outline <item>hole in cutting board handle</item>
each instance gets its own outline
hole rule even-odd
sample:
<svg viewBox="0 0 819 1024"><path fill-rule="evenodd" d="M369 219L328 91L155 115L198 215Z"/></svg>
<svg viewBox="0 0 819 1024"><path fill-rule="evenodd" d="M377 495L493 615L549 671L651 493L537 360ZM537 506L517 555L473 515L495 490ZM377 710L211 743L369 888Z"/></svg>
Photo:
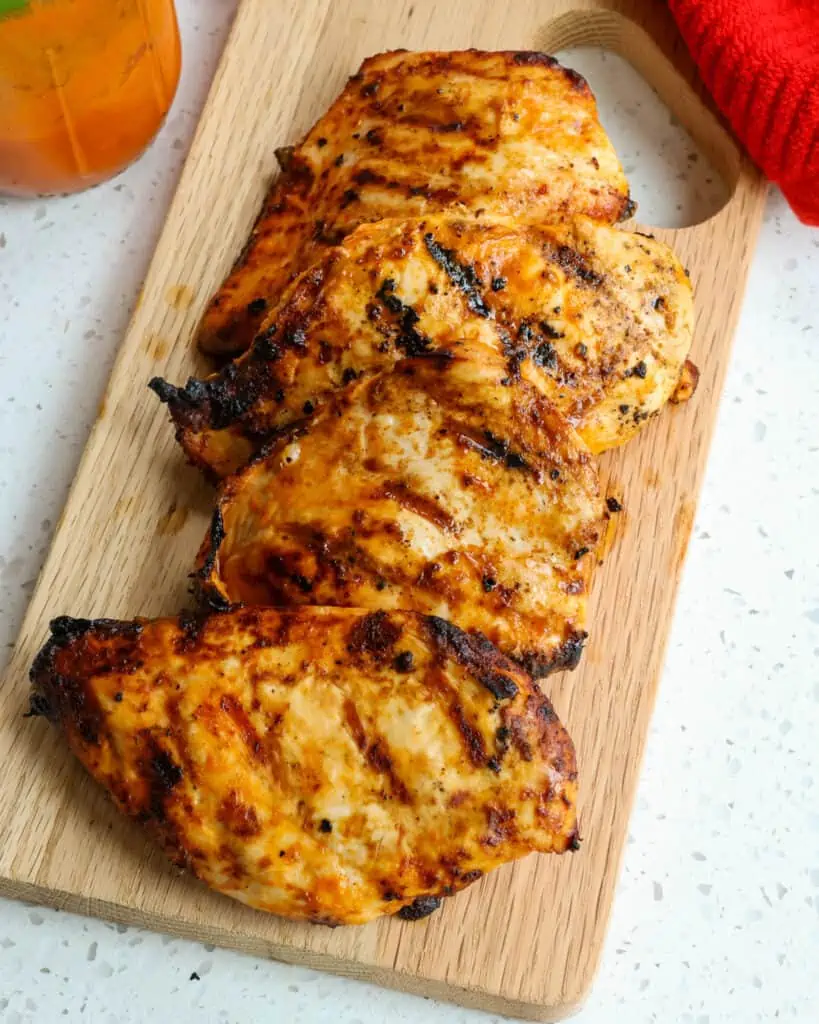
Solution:
<svg viewBox="0 0 819 1024"><path fill-rule="evenodd" d="M629 183L632 198L637 202L636 218L642 223L659 227L678 228L696 225L716 215L730 199L731 192L717 169L652 88L623 57L600 48L575 48L554 54L561 63L578 71L586 78L596 97L601 119L619 157Z"/></svg>
<svg viewBox="0 0 819 1024"><path fill-rule="evenodd" d="M692 227L717 215L732 199L740 176L741 154L735 142L643 28L614 10L570 10L550 23L538 41L544 50L555 55L563 64L583 73L596 97L602 121L618 153L638 207L636 218L641 224L670 228Z"/></svg>

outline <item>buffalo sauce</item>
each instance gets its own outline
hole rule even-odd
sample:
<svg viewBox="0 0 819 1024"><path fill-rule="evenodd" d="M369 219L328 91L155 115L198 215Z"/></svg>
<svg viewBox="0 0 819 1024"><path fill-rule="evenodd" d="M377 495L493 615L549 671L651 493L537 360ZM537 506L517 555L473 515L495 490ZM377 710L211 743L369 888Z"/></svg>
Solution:
<svg viewBox="0 0 819 1024"><path fill-rule="evenodd" d="M138 156L153 138L169 109L177 87L181 65L179 36L173 0L17 0L17 8L5 14L0 3L0 192L23 195L73 192L96 184L116 174Z"/></svg>

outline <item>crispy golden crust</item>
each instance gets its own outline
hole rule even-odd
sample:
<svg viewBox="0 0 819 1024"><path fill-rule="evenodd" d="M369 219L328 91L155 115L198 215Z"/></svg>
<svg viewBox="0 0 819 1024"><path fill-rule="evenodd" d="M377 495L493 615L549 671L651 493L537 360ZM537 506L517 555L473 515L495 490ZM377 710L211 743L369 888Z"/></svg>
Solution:
<svg viewBox="0 0 819 1024"><path fill-rule="evenodd" d="M347 388L310 421L277 440L268 453L226 483L199 561L199 586L211 604L332 605L378 609L408 609L449 619L466 631L478 631L537 675L576 664L585 638L585 613L596 545L604 530L604 513L596 471L585 447L544 397L524 380L507 380L507 363L488 348L455 346L455 355L423 357L398 363L393 372L370 377Z"/></svg>
<svg viewBox="0 0 819 1024"><path fill-rule="evenodd" d="M283 173L274 186L241 260L211 303L201 326L200 347L212 353L235 354L247 348L268 310L273 308L289 283L358 225L388 217L412 217L458 207L468 215L501 214L542 223L567 220L581 213L610 224L631 212L627 183L615 153L600 124L594 99L584 79L544 54L511 52L410 53L399 51L368 58L327 113L296 147L282 151Z"/></svg>
<svg viewBox="0 0 819 1024"><path fill-rule="evenodd" d="M168 405L180 441L190 460L213 476L224 476L242 466L273 432L311 413L334 390L363 374L388 368L402 357L446 348L459 339L475 339L505 355L510 378L522 373L549 397L594 453L626 442L668 399L676 387L691 341L693 315L690 282L669 248L650 238L584 220L561 226L522 226L510 220L470 221L443 215L414 221L388 221L362 227L295 282L245 357L205 381L192 380L182 389L156 379L151 385Z"/></svg>
<svg viewBox="0 0 819 1024"><path fill-rule="evenodd" d="M249 608L199 622L173 619L129 623L59 619L32 669L32 714L47 716L60 729L89 773L107 788L122 811L151 828L176 864L187 867L212 887L251 906L288 917L328 924L362 923L381 915L421 916L489 870L533 851L562 852L577 845L574 748L548 701L529 677L489 646L438 620L406 613L366 613L358 610L306 608L287 610Z"/></svg>

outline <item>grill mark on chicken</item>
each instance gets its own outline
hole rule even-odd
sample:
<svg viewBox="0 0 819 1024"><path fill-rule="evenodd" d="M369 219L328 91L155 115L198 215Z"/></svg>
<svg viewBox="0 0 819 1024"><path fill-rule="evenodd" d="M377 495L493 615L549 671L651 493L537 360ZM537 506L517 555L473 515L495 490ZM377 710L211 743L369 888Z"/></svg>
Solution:
<svg viewBox="0 0 819 1024"><path fill-rule="evenodd" d="M183 715L181 711L181 697L179 693L175 692L169 695L165 705L171 736L173 737L181 768L184 774L195 783L198 775L198 767L190 754L187 741ZM176 649L183 653L191 648L187 646L177 645Z"/></svg>
<svg viewBox="0 0 819 1024"><path fill-rule="evenodd" d="M381 494L395 501L402 507L429 521L444 533L455 534L460 532L460 526L451 515L433 500L414 492L404 482L388 482L381 487Z"/></svg>
<svg viewBox="0 0 819 1024"><path fill-rule="evenodd" d="M242 802L235 790L232 790L220 806L218 814L219 820L234 834L244 839L248 839L259 835L263 831L254 808Z"/></svg>
<svg viewBox="0 0 819 1024"><path fill-rule="evenodd" d="M456 699L449 705L449 713L464 743L465 750L471 762L476 766L483 766L487 761L487 756L482 736L479 731L472 727L465 714L462 706Z"/></svg>
<svg viewBox="0 0 819 1024"><path fill-rule="evenodd" d="M407 788L396 773L392 758L383 739L369 740L354 703L349 700L345 700L343 709L344 721L355 744L369 765L376 771L385 776L395 797L404 803L412 803ZM363 628L364 632L374 629L379 630L386 628L383 616L376 627L371 623ZM381 649L380 641L375 643ZM374 619L372 615L367 619Z"/></svg>
<svg viewBox="0 0 819 1024"><path fill-rule="evenodd" d="M487 430L480 434L469 428L459 424L452 427L452 431L459 442L477 452L484 458L503 463L510 469L531 469L526 459L519 453L511 449L510 443L494 436L491 431Z"/></svg>
<svg viewBox="0 0 819 1024"><path fill-rule="evenodd" d="M373 769L383 775L389 784L392 795L404 804L412 803L408 789L397 773L391 756L384 740L379 739L369 745L366 751L366 759Z"/></svg>
<svg viewBox="0 0 819 1024"><path fill-rule="evenodd" d="M344 718L354 742L360 751L365 751L367 747L367 740L366 735L355 705L352 700L346 699L344 702Z"/></svg>
<svg viewBox="0 0 819 1024"><path fill-rule="evenodd" d="M147 782L148 794L148 803L144 818L145 822L151 819L159 823L165 822L167 817L166 806L172 792L183 779L183 771L174 761L169 751L163 748L154 736L145 734L145 753L140 767Z"/></svg>
<svg viewBox="0 0 819 1024"><path fill-rule="evenodd" d="M232 721L250 756L261 764L266 764L268 760L263 741L256 730L245 709L233 696L225 695L220 699L219 707Z"/></svg>
<svg viewBox="0 0 819 1024"><path fill-rule="evenodd" d="M511 669L511 665L484 636L467 634L446 620L430 615L426 621L430 637L439 650L454 658L468 669L471 673L497 700L510 699L516 695L517 687L512 677L504 670Z"/></svg>
<svg viewBox="0 0 819 1024"><path fill-rule="evenodd" d="M438 242L432 232L426 232L423 238L428 252L445 273L453 286L463 293L467 300L467 304L473 312L484 318L490 318L492 313L481 292L481 282L475 270L474 266L460 262L454 249L447 248Z"/></svg>
<svg viewBox="0 0 819 1024"><path fill-rule="evenodd" d="M457 690L450 685L442 669L442 663L440 659L429 666L424 676L424 681L427 688L446 708L447 714L454 726L466 757L475 767L484 767L489 761L482 733L466 712L460 695Z"/></svg>

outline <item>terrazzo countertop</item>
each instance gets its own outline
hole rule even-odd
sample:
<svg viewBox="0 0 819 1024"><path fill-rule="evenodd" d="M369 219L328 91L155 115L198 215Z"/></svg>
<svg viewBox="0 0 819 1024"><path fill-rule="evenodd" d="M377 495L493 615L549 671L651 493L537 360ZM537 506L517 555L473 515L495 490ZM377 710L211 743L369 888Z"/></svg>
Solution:
<svg viewBox="0 0 819 1024"><path fill-rule="evenodd" d="M584 1024L618 1021L705 1024L819 1020L819 540L819 232L802 228L773 191L758 245L689 554L602 967L587 1007L574 1019ZM185 64L179 96L158 141L145 157L115 182L78 197L30 202L0 200L0 643L7 658L70 484L165 213L233 13L234 0L179 0ZM479 1022L490 1017L336 978L45 909L0 900L0 1022L139 1021L374 1024L384 1021ZM721 184L665 109L619 59L575 52L568 57L591 81L647 223L682 224L704 217L721 203Z"/></svg>

